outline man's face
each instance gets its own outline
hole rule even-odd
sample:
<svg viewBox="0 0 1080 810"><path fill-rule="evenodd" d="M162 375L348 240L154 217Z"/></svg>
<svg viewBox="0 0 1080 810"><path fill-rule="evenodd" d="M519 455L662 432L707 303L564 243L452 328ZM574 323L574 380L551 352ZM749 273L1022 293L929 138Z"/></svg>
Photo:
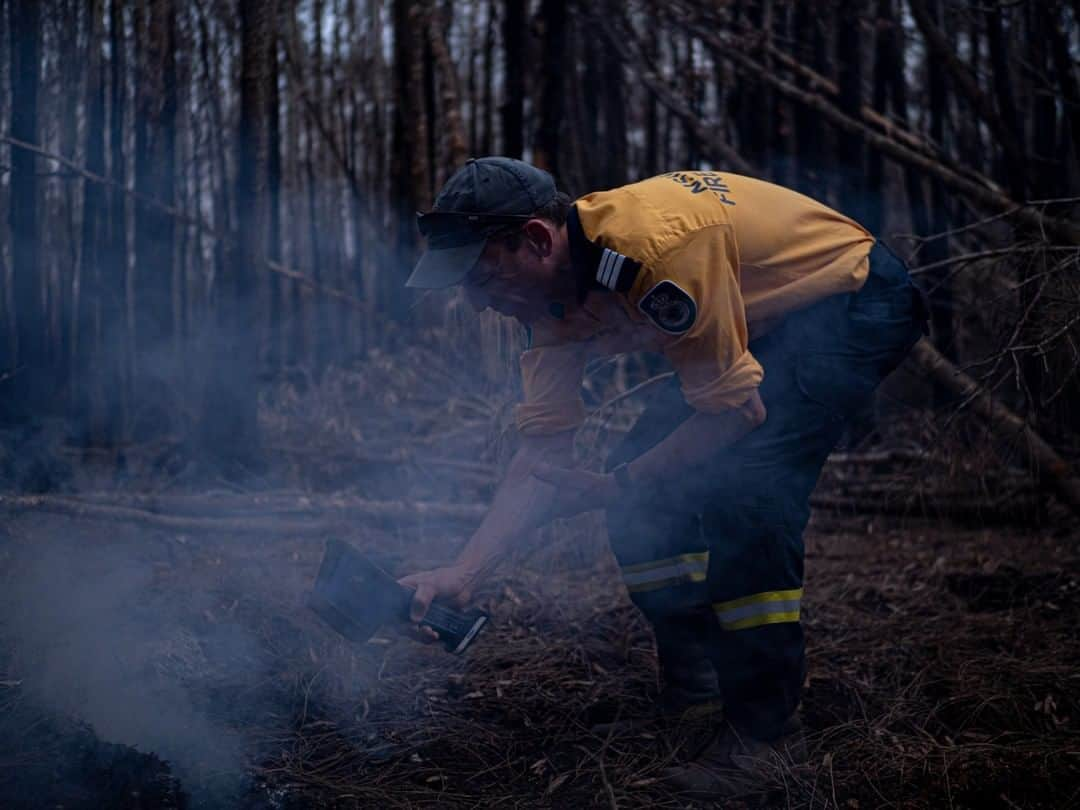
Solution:
<svg viewBox="0 0 1080 810"><path fill-rule="evenodd" d="M463 282L466 297L477 312L489 308L527 324L533 323L547 314L550 302L561 296L564 291L557 289L557 283L559 266L563 260L558 249L560 234L556 227L542 220L531 220L516 238L517 246L513 251L506 239L491 239L478 260Z"/></svg>

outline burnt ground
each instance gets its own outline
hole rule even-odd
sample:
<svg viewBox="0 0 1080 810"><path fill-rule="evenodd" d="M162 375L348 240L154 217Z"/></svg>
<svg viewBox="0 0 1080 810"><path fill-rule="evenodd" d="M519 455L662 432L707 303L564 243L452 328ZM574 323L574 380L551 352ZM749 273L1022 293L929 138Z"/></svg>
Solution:
<svg viewBox="0 0 1080 810"><path fill-rule="evenodd" d="M145 807L199 805L290 807L542 807L685 807L688 803L666 793L655 776L693 736L667 727L602 737L589 733L593 722L642 715L658 683L650 633L622 593L610 555L582 565L582 550L564 538L529 558L478 599L495 621L465 657L457 658L391 634L357 648L332 636L302 605L321 553L321 538L200 536L36 515L8 522L2 548L7 588L27 599L26 583L40 583L42 558L64 586L50 597L71 604L36 606L31 629L49 636L70 622L91 639L66 641L78 664L66 675L18 624L24 617L8 607L0 691L0 782L11 806L105 806ZM779 768L765 802L782 807L1069 807L1080 802L1080 639L1080 558L1075 531L958 528L923 522L817 516L808 537L806 624L810 665L803 710L813 752L808 765ZM420 542L381 529L352 532L350 538L404 572L428 555L445 558L450 537L433 530ZM115 560L135 560L134 573L110 580ZM90 712L75 694L87 681L90 702L113 702ZM65 571L63 559L102 560ZM129 725L111 713L149 714ZM171 775L152 753L175 762ZM105 592L117 601L94 607Z"/></svg>
<svg viewBox="0 0 1080 810"><path fill-rule="evenodd" d="M304 605L327 536L343 536L400 574L452 558L476 513L421 512L416 501L482 505L505 451L497 436L476 444L477 432L506 415L483 397L454 396L429 366L424 379L409 379L389 362L351 380L332 380L306 399L282 397L263 417L282 457L318 455L320 465L301 462L258 492L190 484L180 464L167 460L168 480L131 467L128 480L103 482L75 466L73 496L45 504L0 496L0 803L5 807L249 807L253 808L692 807L656 779L663 766L683 758L704 732L701 724L601 735L589 731L599 721L643 717L659 685L651 633L625 596L596 515L545 530L535 551L520 555L476 597L494 621L462 658L386 631L362 646L347 643L325 628ZM921 423L903 433L902 452L861 451L828 467L809 531L805 607L809 665L803 710L812 755L804 765L780 764L753 804L787 808L1063 808L1080 805L1080 533L1072 519L1024 486L981 474L1004 466L982 457L961 462ZM633 415L619 413L580 440L586 461ZM390 379L412 392L412 407L402 409ZM365 402L363 415L348 417L348 401ZM938 458L910 452L912 446L934 447ZM956 480L978 483L959 493ZM394 509L373 508L395 497Z"/></svg>

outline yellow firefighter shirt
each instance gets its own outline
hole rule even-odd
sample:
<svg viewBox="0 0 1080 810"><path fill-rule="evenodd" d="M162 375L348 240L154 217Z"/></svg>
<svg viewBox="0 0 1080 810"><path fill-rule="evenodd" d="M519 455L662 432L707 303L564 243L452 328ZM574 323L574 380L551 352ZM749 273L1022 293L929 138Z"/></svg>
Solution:
<svg viewBox="0 0 1080 810"><path fill-rule="evenodd" d="M873 237L857 223L813 199L775 184L727 173L679 171L578 199L567 224L573 267L581 283L580 309L532 326L532 345L521 357L524 398L516 410L517 425L524 435L547 435L579 427L585 416L580 390L584 365L593 357L643 350L662 351L675 367L686 402L699 411L714 413L740 406L762 381L764 371L748 349L750 338L760 336L784 316L832 295L856 291L866 279Z"/></svg>

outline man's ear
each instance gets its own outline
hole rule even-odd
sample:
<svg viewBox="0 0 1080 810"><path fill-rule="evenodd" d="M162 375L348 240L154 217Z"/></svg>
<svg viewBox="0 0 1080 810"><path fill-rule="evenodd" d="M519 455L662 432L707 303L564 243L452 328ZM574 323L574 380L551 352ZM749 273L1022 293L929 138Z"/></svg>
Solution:
<svg viewBox="0 0 1080 810"><path fill-rule="evenodd" d="M545 258L551 255L553 250L554 236L551 224L539 218L528 220L523 228L523 232L530 247L537 256Z"/></svg>

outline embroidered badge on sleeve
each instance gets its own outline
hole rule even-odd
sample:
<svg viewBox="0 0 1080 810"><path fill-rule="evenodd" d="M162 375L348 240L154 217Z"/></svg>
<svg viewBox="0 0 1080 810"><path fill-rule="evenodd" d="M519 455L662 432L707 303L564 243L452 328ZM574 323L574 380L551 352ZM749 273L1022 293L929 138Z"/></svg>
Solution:
<svg viewBox="0 0 1080 810"><path fill-rule="evenodd" d="M693 298L675 283L669 280L663 280L656 284L643 296L638 305L639 309L653 321L661 330L670 334L681 334L689 330L696 320L697 308Z"/></svg>

